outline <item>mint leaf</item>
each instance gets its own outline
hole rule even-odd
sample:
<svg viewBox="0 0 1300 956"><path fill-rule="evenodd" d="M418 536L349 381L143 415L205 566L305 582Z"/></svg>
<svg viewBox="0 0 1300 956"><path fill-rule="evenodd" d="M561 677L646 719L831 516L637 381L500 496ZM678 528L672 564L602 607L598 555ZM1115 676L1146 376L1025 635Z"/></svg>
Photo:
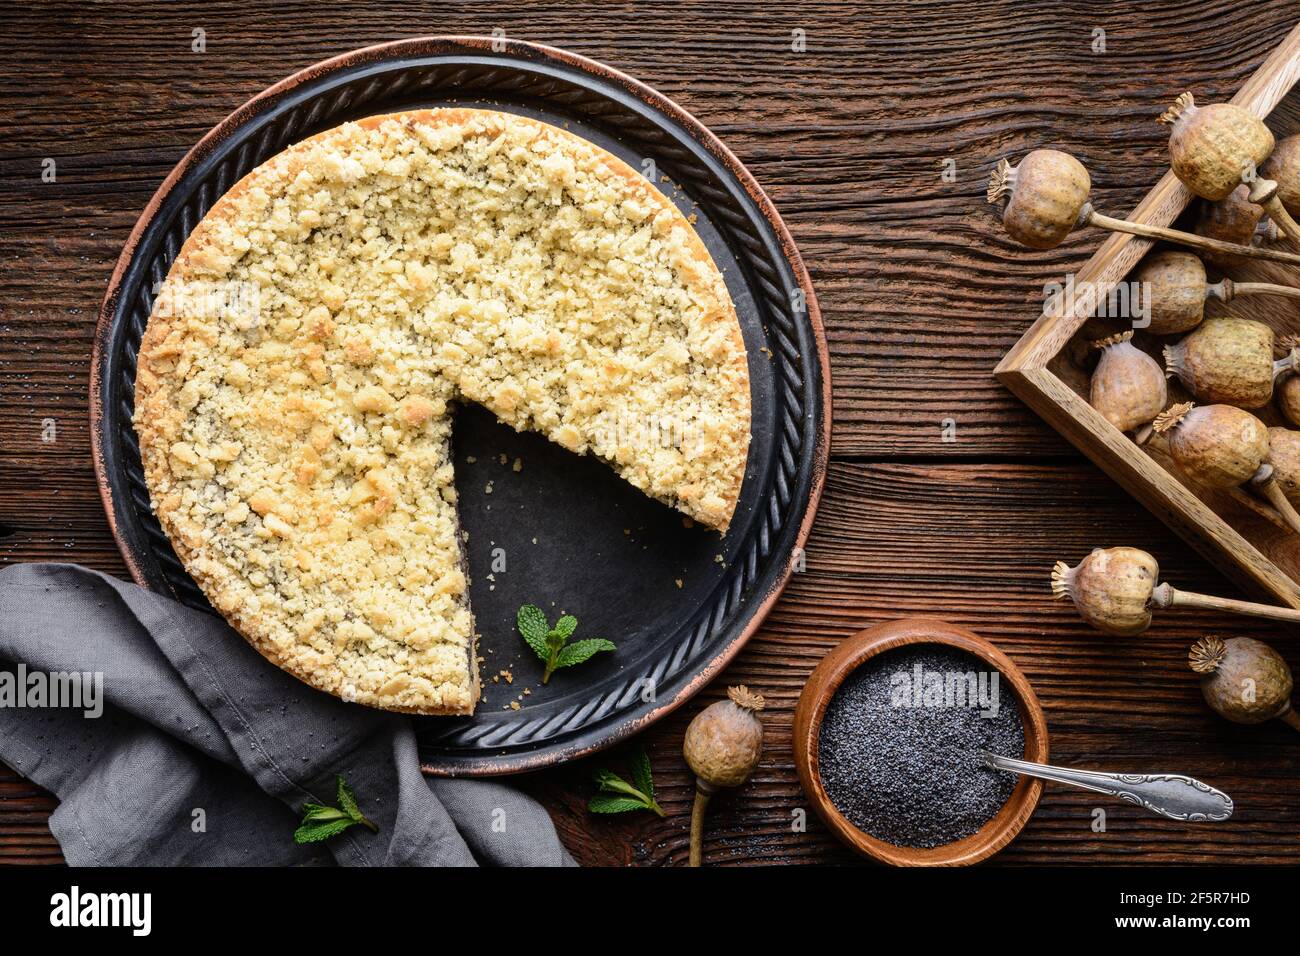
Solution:
<svg viewBox="0 0 1300 956"><path fill-rule="evenodd" d="M352 818L344 811L336 808L315 804L306 804L303 809L303 823L328 821Z"/></svg>
<svg viewBox="0 0 1300 956"><path fill-rule="evenodd" d="M599 793L592 797L588 805L589 812L605 814L612 814L644 809L648 808L644 802L632 798Z"/></svg>
<svg viewBox="0 0 1300 956"><path fill-rule="evenodd" d="M323 841L339 834L358 823L354 820L345 818L321 823L305 823L296 830L294 834L295 843L304 844Z"/></svg>
<svg viewBox="0 0 1300 956"><path fill-rule="evenodd" d="M653 782L651 764L645 749L641 748L633 756L630 763L634 786L650 800L654 801L654 786Z"/></svg>
<svg viewBox="0 0 1300 956"><path fill-rule="evenodd" d="M551 652L547 642L550 629L547 623L546 617L540 608L531 604L525 604L518 609L517 616L517 627L526 642L544 662L549 661Z"/></svg>
<svg viewBox="0 0 1300 956"><path fill-rule="evenodd" d="M649 800L648 796L618 775L607 770L597 771L594 777L602 792L620 793L641 801L645 803Z"/></svg>
<svg viewBox="0 0 1300 956"><path fill-rule="evenodd" d="M636 809L648 809L662 818L667 815L654 799L649 761L642 749L633 762L633 771L641 790L633 786L617 774L605 769L596 770L593 774L593 780L599 785L599 792L593 796L588 806L589 810L598 813L618 813Z"/></svg>
<svg viewBox="0 0 1300 956"><path fill-rule="evenodd" d="M356 822L360 822L364 817L359 808L352 790L343 777L340 774L337 778L337 796L340 806L347 816Z"/></svg>
<svg viewBox="0 0 1300 956"><path fill-rule="evenodd" d="M341 809L312 802L304 804L301 824L294 834L295 841L300 844L322 841L337 835L359 823L377 834L379 828L361 812L352 789L341 775L337 775L337 795Z"/></svg>
<svg viewBox="0 0 1300 956"><path fill-rule="evenodd" d="M647 809L645 802L634 798L607 794L598 793L592 797L588 804L588 810L593 813L612 814Z"/></svg>
<svg viewBox="0 0 1300 956"><path fill-rule="evenodd" d="M560 617L553 628L549 627L544 612L535 605L525 604L517 611L517 626L522 636L544 664L542 683L546 685L556 668L571 666L585 661L598 652L615 650L615 644L603 639L589 639L570 644L566 643L578 626L578 618L567 614Z"/></svg>
<svg viewBox="0 0 1300 956"><path fill-rule="evenodd" d="M604 769L600 769L593 773L593 781L603 790L608 789L612 789L614 784L619 783L624 783L620 777L611 771Z"/></svg>
<svg viewBox="0 0 1300 956"><path fill-rule="evenodd" d="M559 668L571 666L586 661L595 654L604 651L614 651L617 647L611 642L604 639L586 639L569 644L561 648L556 658L555 667Z"/></svg>

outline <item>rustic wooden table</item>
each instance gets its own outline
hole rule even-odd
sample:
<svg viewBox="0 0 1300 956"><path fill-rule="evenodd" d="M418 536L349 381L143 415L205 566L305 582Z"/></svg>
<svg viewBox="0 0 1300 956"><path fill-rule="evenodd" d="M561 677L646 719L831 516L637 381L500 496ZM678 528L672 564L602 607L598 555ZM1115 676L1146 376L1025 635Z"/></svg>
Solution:
<svg viewBox="0 0 1300 956"><path fill-rule="evenodd" d="M440 4L408 9L380 3L114 4L95 13L48 3L6 12L0 46L0 562L69 561L124 574L102 512L89 457L86 406L91 335L104 287L129 228L170 168L204 132L245 99L290 72L350 48L422 33L492 33L562 46L625 70L674 98L719 134L769 190L800 245L819 295L831 348L835 387L833 461L806 562L756 639L706 694L644 735L668 819L639 814L597 819L584 810L593 765L621 766L624 751L520 780L549 806L566 843L583 864L684 863L692 784L679 753L685 722L728 684L744 682L766 694L768 741L761 769L744 790L714 802L706 851L709 863L844 863L853 859L815 819L798 828L804 803L789 752L792 711L804 679L826 650L857 629L905 614L930 613L970 627L994 641L1026 670L1047 710L1054 757L1091 768L1183 770L1230 791L1240 809L1229 825L1183 827L1110 803L1105 833L1092 831L1094 799L1052 785L1028 827L997 864L1275 862L1300 860L1300 743L1286 726L1234 727L1208 714L1184 659L1189 642L1212 630L1266 637L1300 667L1295 639L1273 627L1206 614L1170 615L1141 639L1103 639L1049 597L1048 570L1056 558L1076 559L1098 543L1147 546L1181 587L1231 594L1231 585L993 381L992 367L1035 317L1044 284L1079 267L1100 240L1095 231L1078 234L1053 253L1027 253L1005 239L983 198L987 170L998 157L1050 144L1083 156L1105 209L1130 209L1164 171L1164 136L1153 118L1183 88L1212 101L1230 96L1295 23L1295 0L1112 2L874 2L683 6L601 3L579 13L564 3ZM0 767L0 862L53 864L62 858L45 822L56 799ZM44 159L56 160L57 181L42 181ZM193 30L205 31L206 51L193 52ZM943 420L955 422L955 441L944 440Z"/></svg>

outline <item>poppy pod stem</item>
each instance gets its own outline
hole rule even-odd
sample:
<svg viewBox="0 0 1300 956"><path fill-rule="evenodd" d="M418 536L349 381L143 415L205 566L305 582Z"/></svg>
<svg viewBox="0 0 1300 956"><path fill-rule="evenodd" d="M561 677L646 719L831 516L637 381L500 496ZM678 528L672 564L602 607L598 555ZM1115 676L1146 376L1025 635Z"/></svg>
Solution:
<svg viewBox="0 0 1300 956"><path fill-rule="evenodd" d="M1273 374L1275 382L1279 378L1285 375L1295 373L1297 364L1297 360L1300 355L1300 350L1294 347L1290 347L1287 355L1274 361Z"/></svg>
<svg viewBox="0 0 1300 956"><path fill-rule="evenodd" d="M1278 344L1285 351L1286 355L1274 361L1274 377L1275 387L1281 380L1300 375L1300 341L1292 336L1284 336ZM1284 415L1290 418L1290 412L1284 399L1282 403Z"/></svg>
<svg viewBox="0 0 1300 956"><path fill-rule="evenodd" d="M702 836L704 828L704 820L708 805L715 789L705 783L697 783L692 809L689 843L689 853L688 866L693 867L700 867L702 863Z"/></svg>
<svg viewBox="0 0 1300 956"><path fill-rule="evenodd" d="M1261 294L1300 298L1300 288L1273 283L1251 282L1236 282L1226 277L1216 283L1207 285L1207 298L1214 298L1227 303L1240 296Z"/></svg>
<svg viewBox="0 0 1300 956"><path fill-rule="evenodd" d="M1277 182L1267 179L1257 178L1250 184L1249 200L1265 209L1271 219L1292 243L1300 242L1300 224L1297 224L1277 195L1279 186Z"/></svg>
<svg viewBox="0 0 1300 956"><path fill-rule="evenodd" d="M1152 594L1151 606L1161 609L1184 607L1212 610L1291 623L1300 623L1300 610L1212 596L1178 590L1168 583L1162 583L1156 586Z"/></svg>
<svg viewBox="0 0 1300 956"><path fill-rule="evenodd" d="M1204 251L1221 255L1232 255L1296 265L1300 265L1300 255L1272 248L1236 244L1167 228L1131 222L1097 213L1090 203L1086 203L1080 214L1080 225L1087 225L1133 235L1153 240L1165 240Z"/></svg>
<svg viewBox="0 0 1300 956"><path fill-rule="evenodd" d="M1272 524L1283 532L1290 533L1291 529L1279 513L1263 500L1247 491L1241 488L1230 488L1226 493L1240 506Z"/></svg>
<svg viewBox="0 0 1300 956"><path fill-rule="evenodd" d="M1255 476L1251 478L1250 484L1261 493L1278 512L1292 531L1300 533L1300 515L1286 496L1274 477L1274 469L1271 464L1265 463L1260 466Z"/></svg>

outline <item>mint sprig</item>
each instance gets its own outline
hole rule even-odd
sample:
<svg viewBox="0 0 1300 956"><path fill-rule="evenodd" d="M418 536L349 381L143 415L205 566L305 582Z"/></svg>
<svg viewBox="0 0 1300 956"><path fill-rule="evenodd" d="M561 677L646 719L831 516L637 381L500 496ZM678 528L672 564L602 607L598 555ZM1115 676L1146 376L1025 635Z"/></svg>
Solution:
<svg viewBox="0 0 1300 956"><path fill-rule="evenodd" d="M337 792L338 808L310 802L304 805L302 823L294 834L295 843L304 844L327 840L358 824L362 825L373 832L378 833L378 826L361 812L352 789L340 774L337 778Z"/></svg>
<svg viewBox="0 0 1300 956"><path fill-rule="evenodd" d="M579 622L573 615L565 615L559 618L553 628L549 626L546 616L540 608L531 604L522 605L517 614L517 626L525 641L543 662L545 667L541 683L546 684L555 670L584 662L597 653L604 651L614 651L617 647L611 642L602 638L591 638L568 643Z"/></svg>
<svg viewBox="0 0 1300 956"><path fill-rule="evenodd" d="M644 809L650 810L662 818L667 814L656 801L654 795L654 787L650 762L645 750L641 749L632 757L631 768L634 783L630 783L612 771L601 769L594 772L593 777L599 788L588 804L588 809L594 813L612 814Z"/></svg>

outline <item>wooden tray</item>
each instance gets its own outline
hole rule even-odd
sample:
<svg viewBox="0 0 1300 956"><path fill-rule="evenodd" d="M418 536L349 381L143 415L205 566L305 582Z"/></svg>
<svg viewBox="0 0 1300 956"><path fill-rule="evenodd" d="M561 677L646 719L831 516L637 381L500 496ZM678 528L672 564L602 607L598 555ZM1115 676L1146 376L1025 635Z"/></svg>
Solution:
<svg viewBox="0 0 1300 956"><path fill-rule="evenodd" d="M1087 344L1121 327L1093 318L1087 303L1079 300L1074 309L1060 316L1047 304L1041 317L1005 356L995 371L998 379L1182 537L1243 587L1300 609L1300 539L1226 496L1189 485L1170 465L1158 440L1142 448L1111 425L1086 401L1090 366ZM1264 118L1278 139L1300 132L1300 90L1293 89L1300 78L1300 29L1296 27L1231 101ZM1091 284L1100 296L1120 283L1155 244L1148 240L1113 232L1074 278L1076 285ZM1128 218L1136 222L1191 229L1193 195L1168 171ZM1207 302L1207 315L1230 314L1266 322L1280 332L1300 333L1300 303L1275 297L1255 296L1225 304ZM1300 283L1300 269L1268 263L1229 270L1231 279ZM1134 342L1159 358L1159 346L1180 336L1155 337L1139 332ZM1271 407L1253 411L1270 425L1286 424ZM1170 402L1184 400L1188 397L1171 381ZM1098 546L1142 543L1097 541ZM1221 274L1211 266L1211 281ZM1170 89L1169 101L1182 91ZM1061 555L1072 561L1083 555Z"/></svg>

